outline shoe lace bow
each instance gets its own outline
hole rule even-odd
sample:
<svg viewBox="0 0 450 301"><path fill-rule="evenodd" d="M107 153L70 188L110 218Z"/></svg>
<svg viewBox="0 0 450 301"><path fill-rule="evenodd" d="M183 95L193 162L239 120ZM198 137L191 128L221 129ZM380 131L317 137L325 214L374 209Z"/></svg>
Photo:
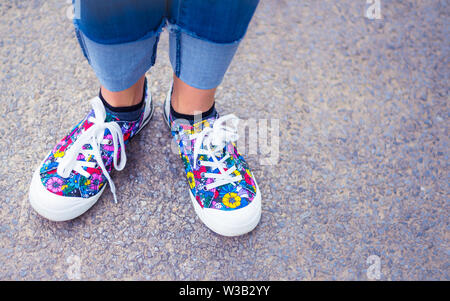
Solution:
<svg viewBox="0 0 450 301"><path fill-rule="evenodd" d="M229 114L216 119L212 127L205 127L201 132L192 134L188 137L191 140L195 139L194 148L194 170L197 165L197 157L200 155L204 155L208 158L212 158L212 161L200 161L199 164L206 167L211 167L210 171L219 170L219 173L205 172L203 177L215 179L215 181L206 185L206 189L209 190L229 183L234 184L242 179L242 175L237 176L233 174L236 169L235 165L227 169L226 161L230 156L226 149L227 144L238 140L239 136L237 132L237 126L240 120L233 114ZM227 122L231 123L231 126L227 126ZM218 159L221 155L223 158Z"/></svg>
<svg viewBox="0 0 450 301"><path fill-rule="evenodd" d="M81 133L71 147L66 151L64 156L58 159L57 174L64 178L68 178L73 170L89 179L92 175L87 172L83 167L89 167L94 168L98 165L100 167L110 186L111 191L114 197L114 202L117 203L116 188L106 168L101 155L100 145L113 145L113 165L116 170L120 171L125 167L126 161L125 145L121 128L117 122L105 122L106 114L104 107L100 99L97 97L90 100L95 115L87 118L93 125ZM112 139L105 139L105 129L110 131ZM94 156L97 162L88 161L89 156ZM82 148L86 144L90 145L91 149ZM79 154L83 155L85 160L78 159ZM118 153L120 147L120 160L118 163Z"/></svg>

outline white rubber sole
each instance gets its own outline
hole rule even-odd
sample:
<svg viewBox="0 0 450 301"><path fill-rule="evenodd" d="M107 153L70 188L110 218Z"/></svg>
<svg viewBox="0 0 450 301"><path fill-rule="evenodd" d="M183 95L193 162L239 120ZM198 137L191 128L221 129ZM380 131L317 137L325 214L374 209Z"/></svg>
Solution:
<svg viewBox="0 0 450 301"><path fill-rule="evenodd" d="M189 190L190 197L196 213L202 222L210 229L216 233L225 236L229 236L229 237L242 235L252 231L259 223L261 216L261 194L255 180L257 190L254 198L250 204L243 208L231 211L227 211L208 208L202 208Z"/></svg>
<svg viewBox="0 0 450 301"><path fill-rule="evenodd" d="M250 204L243 208L231 211L227 211L208 208L202 208L189 189L190 198L196 213L202 222L210 229L216 233L221 235L230 237L243 235L253 230L259 223L261 216L261 193L255 179L256 193L254 198ZM170 109L170 93L173 87L171 87L164 103L163 117L168 127L170 128L168 116Z"/></svg>
<svg viewBox="0 0 450 301"><path fill-rule="evenodd" d="M42 162L33 174L29 192L29 200L32 207L38 214L52 221L65 221L73 219L81 215L91 208L99 199L107 185L107 182L104 186L101 191L94 196L89 198L69 197L60 196L52 193L45 188L41 181L40 174L40 168L44 162ZM146 126L153 116L154 106L150 94L144 113L145 118L143 124L136 133L136 135Z"/></svg>
<svg viewBox="0 0 450 301"><path fill-rule="evenodd" d="M37 168L33 175L29 193L29 200L32 207L38 214L52 221L65 221L73 219L83 214L95 204L105 189L106 184L101 191L91 198L69 197L65 197L54 194L48 191L41 182L39 168Z"/></svg>

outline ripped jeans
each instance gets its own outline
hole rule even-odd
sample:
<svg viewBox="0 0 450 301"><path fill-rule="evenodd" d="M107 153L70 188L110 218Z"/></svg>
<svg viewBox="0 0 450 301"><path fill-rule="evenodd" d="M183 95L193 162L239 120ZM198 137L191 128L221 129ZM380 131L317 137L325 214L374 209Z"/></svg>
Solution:
<svg viewBox="0 0 450 301"><path fill-rule="evenodd" d="M209 89L217 87L221 82L254 13L259 0L95 0L74 0L74 22L76 34L84 55L94 70L101 84L111 91L121 91L130 87L155 64L159 36L163 28L167 25L169 30L169 56L174 73L184 82L193 87L200 89Z"/></svg>

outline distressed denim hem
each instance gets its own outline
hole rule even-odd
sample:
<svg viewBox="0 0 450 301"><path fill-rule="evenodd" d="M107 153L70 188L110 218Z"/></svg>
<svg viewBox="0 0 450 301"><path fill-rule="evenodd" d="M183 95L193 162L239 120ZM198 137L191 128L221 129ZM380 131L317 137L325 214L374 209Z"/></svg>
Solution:
<svg viewBox="0 0 450 301"><path fill-rule="evenodd" d="M239 44L242 40L244 38L245 34L240 38L236 40L229 42L218 42L212 41L200 36L194 32L183 28L176 24L170 23L167 19L167 27L170 32L180 32L188 35L194 38L207 42L215 44L223 45L234 44Z"/></svg>
<svg viewBox="0 0 450 301"><path fill-rule="evenodd" d="M156 60L156 52L159 39L159 34L148 38L144 40L140 40L121 44L101 44L91 40L78 30L78 35L81 47L83 51L101 84L110 91L117 92L127 89L137 82L141 76L145 74L154 64Z"/></svg>
<svg viewBox="0 0 450 301"><path fill-rule="evenodd" d="M171 64L174 72L182 81L191 86L198 89L210 89L215 88L221 83L226 72L236 52L242 38L230 43L221 43L213 42L197 36L196 34L183 29L175 24L168 23L169 33L169 55Z"/></svg>

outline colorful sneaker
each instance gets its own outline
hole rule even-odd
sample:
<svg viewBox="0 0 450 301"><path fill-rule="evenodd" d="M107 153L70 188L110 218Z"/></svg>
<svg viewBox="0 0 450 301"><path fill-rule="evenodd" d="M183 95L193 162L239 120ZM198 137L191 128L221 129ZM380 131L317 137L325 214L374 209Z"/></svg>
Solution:
<svg viewBox="0 0 450 301"><path fill-rule="evenodd" d="M122 170L126 163L125 145L134 136L149 122L153 113L153 106L150 92L147 86L143 111L138 120L130 122L126 121L121 121L116 117L105 110L104 105L98 96L90 100L93 110L79 123L73 128L71 132L58 143L48 155L33 174L29 195L29 199L32 206L41 216L53 221L63 221L72 219L82 214L95 204L103 192L108 182L116 202L115 186L109 174L113 167L117 170Z"/></svg>
<svg viewBox="0 0 450 301"><path fill-rule="evenodd" d="M261 215L261 194L253 175L243 157L237 152L235 142L238 138L237 129L238 118L232 114L221 117L217 116L203 120L192 125L185 121L173 120L170 111L170 102L171 88L164 103L164 117L179 148L180 156L184 164L186 174L190 189L189 194L196 213L205 225L216 233L226 236L238 236L249 232L257 226ZM226 121L234 123L232 127L226 126Z"/></svg>

